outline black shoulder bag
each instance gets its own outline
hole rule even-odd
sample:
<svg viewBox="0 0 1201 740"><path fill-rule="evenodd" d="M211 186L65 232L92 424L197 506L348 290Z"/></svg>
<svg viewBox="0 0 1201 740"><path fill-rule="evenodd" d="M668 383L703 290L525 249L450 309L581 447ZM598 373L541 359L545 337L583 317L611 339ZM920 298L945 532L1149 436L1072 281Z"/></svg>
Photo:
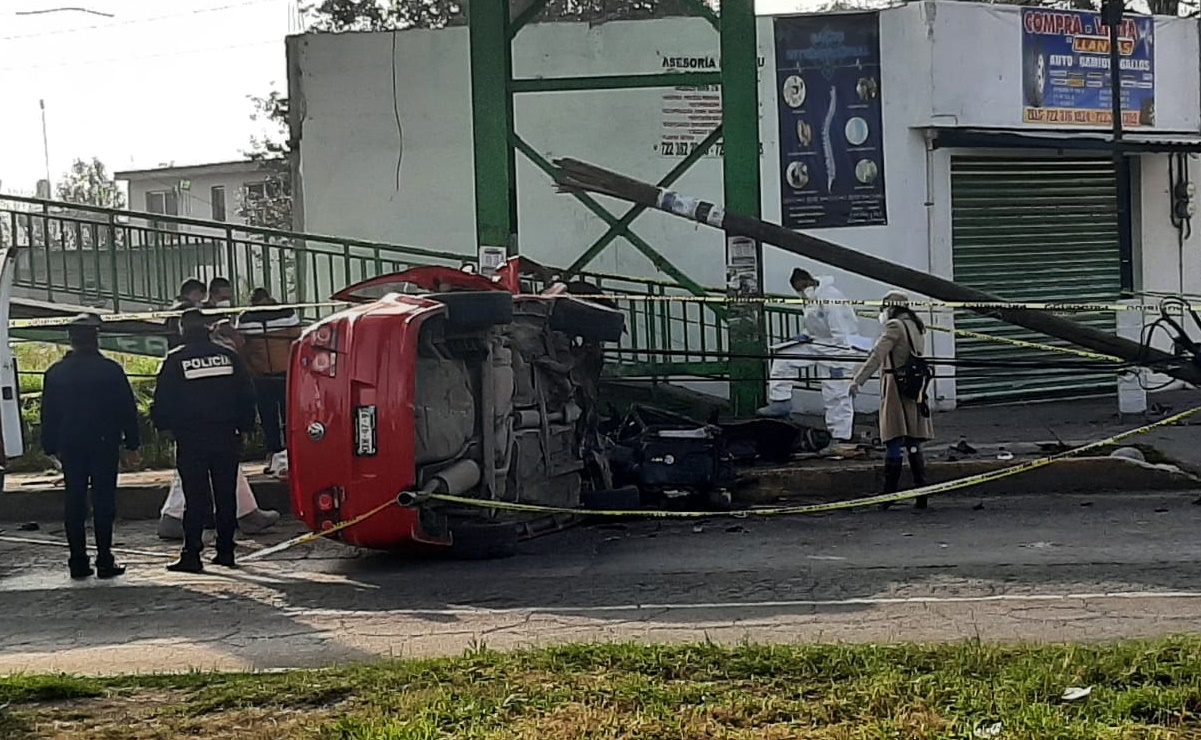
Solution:
<svg viewBox="0 0 1201 740"><path fill-rule="evenodd" d="M924 400L925 391L928 384L933 377L933 371L927 360L917 354L908 325L902 318L900 322L905 332L910 349L910 356L906 363L898 367L890 350L889 357L896 385L903 398L920 402Z"/></svg>

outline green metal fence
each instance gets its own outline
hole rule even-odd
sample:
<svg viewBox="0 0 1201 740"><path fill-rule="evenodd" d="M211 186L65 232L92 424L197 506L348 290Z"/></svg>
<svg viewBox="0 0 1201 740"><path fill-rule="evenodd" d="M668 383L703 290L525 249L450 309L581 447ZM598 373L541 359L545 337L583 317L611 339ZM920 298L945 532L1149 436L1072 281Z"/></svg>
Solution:
<svg viewBox="0 0 1201 740"><path fill-rule="evenodd" d="M0 196L0 240L19 249L14 285L25 296L57 303L122 311L136 311L167 306L175 299L180 283L191 276L206 280L219 275L230 279L243 303L255 287L265 287L282 303L312 303L326 300L333 292L353 282L419 265L440 264L456 267L476 260L476 255L81 205L14 196ZM729 378L728 336L721 301L726 291L708 287L698 296L697 286L601 273L580 273L579 278L592 282L614 298L627 317L627 336L614 351L613 374L625 377L670 377ZM782 305L767 308L769 340L775 343L800 331L800 310ZM333 311L333 306L303 310L309 320Z"/></svg>

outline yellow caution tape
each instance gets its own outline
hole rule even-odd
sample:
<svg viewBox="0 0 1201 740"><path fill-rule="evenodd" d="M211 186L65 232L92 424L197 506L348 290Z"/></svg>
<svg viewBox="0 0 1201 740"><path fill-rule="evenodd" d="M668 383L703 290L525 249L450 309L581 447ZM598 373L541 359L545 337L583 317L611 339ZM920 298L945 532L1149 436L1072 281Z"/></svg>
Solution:
<svg viewBox="0 0 1201 740"><path fill-rule="evenodd" d="M879 299L870 300L848 299L816 299L769 297L748 297L673 295L608 294L591 296L581 295L575 296L582 298L605 298L610 300L699 302L706 303L803 306L810 305L839 305L877 307L901 305ZM1035 302L957 302L935 301L910 301L903 304L909 307L918 307L936 309L984 311L997 310L1034 310L1060 312L1113 312L1159 310L1158 306L1145 304L1102 304ZM1201 304L1190 307L1201 312Z"/></svg>
<svg viewBox="0 0 1201 740"><path fill-rule="evenodd" d="M1121 363L1126 362L1117 357L1075 348L1057 346L985 334L957 328L946 327L935 324L927 323L927 328L932 330L952 333L959 336L996 342L1024 348L1050 352L1068 354L1085 358L1111 361ZM874 319L877 317L864 312L855 312L859 317Z"/></svg>
<svg viewBox="0 0 1201 740"><path fill-rule="evenodd" d="M926 325L931 329L941 331L948 331L960 336L996 342L1024 348L1067 354L1092 359L1111 361L1120 363L1125 361L1120 358L1090 351L1067 347L1062 347L991 335L960 329L953 329L930 324Z"/></svg>
<svg viewBox="0 0 1201 740"><path fill-rule="evenodd" d="M251 562L302 544L306 544L346 529L359 523L397 504L396 500L390 500L363 514L318 532L311 532L254 552L249 555L240 558L240 562Z"/></svg>
<svg viewBox="0 0 1201 740"><path fill-rule="evenodd" d="M842 501L819 504L751 509L732 512L679 512L656 510L606 510L576 509L484 500L438 494L429 496L434 500L481 508L532 513L552 513L597 516L643 517L674 519L727 517L770 516L820 513L894 502L956 490L998 480L1052 464L1058 461L1181 421L1201 412L1200 406L1132 430L1064 452L1001 469L946 482L890 494L883 494Z"/></svg>
<svg viewBox="0 0 1201 740"><path fill-rule="evenodd" d="M317 302L258 306L249 306L222 308L202 308L202 313L215 316L244 313L248 311L316 308L346 305L345 302ZM109 313L92 312L104 323L127 321L141 321L174 318L182 315L183 310L156 310L139 312ZM19 319L9 320L9 328L29 328L61 326L71 324L79 314L69 316L61 316Z"/></svg>
<svg viewBox="0 0 1201 740"><path fill-rule="evenodd" d="M742 298L726 296L658 295L617 294L575 297L602 298L614 301L645 302L685 302L795 306L838 305L876 307L894 305L881 300L837 300L790 298ZM1157 306L1147 305L1001 302L993 303L966 302L912 301L907 306L936 309L985 311L990 310L1035 310L1061 312L1102 312L1158 310ZM182 315L181 310L155 310L150 311L115 313L96 313L102 322L143 321L173 318ZM259 308L282 309L301 309L343 306L348 302L328 301L322 302L282 304L265 307L202 308L205 314L217 315L241 313ZM75 315L10 320L9 328L28 328L61 326L69 324L75 319ZM538 297L538 294L515 294L516 298ZM1191 308L1201 311L1201 304Z"/></svg>
<svg viewBox="0 0 1201 740"><path fill-rule="evenodd" d="M730 512L696 511L681 512L658 510L603 510L548 506L478 499L444 494L432 494L422 499L492 510L540 514L563 514L576 516L631 517L665 519L742 518L825 513L900 501L963 489L1006 478L1041 467L1185 420L1201 412L1200 406L1071 450L1004 468L941 483L889 494L882 494L841 501L807 505L754 508ZM357 524L399 503L391 500L364 514L325 530L300 536L241 558L242 562L254 561L296 546L310 542Z"/></svg>

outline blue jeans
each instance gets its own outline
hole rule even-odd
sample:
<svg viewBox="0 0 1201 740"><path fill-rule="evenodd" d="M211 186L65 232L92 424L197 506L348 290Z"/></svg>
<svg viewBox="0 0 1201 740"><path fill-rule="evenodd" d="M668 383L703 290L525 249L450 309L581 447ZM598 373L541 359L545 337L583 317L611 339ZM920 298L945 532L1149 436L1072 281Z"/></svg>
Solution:
<svg viewBox="0 0 1201 740"><path fill-rule="evenodd" d="M921 448L921 440L905 437L898 437L885 442L886 451L885 456L886 459L902 459L905 455L906 451L913 452L918 452Z"/></svg>

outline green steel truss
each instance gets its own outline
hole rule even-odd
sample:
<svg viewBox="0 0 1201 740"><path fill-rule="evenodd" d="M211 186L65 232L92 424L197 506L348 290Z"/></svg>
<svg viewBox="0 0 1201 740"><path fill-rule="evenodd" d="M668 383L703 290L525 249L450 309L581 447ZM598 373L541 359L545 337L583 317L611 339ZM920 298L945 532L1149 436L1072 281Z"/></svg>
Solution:
<svg viewBox="0 0 1201 740"><path fill-rule="evenodd" d="M760 214L760 158L756 32L753 0L723 0L720 15L701 0L689 0L696 14L707 19L720 36L721 72L705 72L526 79L512 77L512 46L522 30L545 10L549 0L473 3L469 16L472 75L477 235L480 246L504 247L513 255L518 246L516 152L553 177L553 166L514 130L514 95L538 92L629 89L686 86L722 86L723 121L697 149L658 180L661 186L670 186L702 157L705 151L719 140L723 142L724 201L729 210L756 216ZM576 275L618 238L626 240L677 286L693 296L713 295L632 230L632 224L645 209L635 206L619 217L586 193L574 197L610 227L600 239L585 247L566 271ZM761 403L764 395L764 363L754 359L697 358L678 362L662 356L645 358L669 374L730 377L732 398L735 413L747 413ZM715 339L736 356L763 355L766 349L766 328L763 307L753 303L729 308L713 301L697 305L714 323ZM762 289L762 245L755 245L758 259L757 291Z"/></svg>

